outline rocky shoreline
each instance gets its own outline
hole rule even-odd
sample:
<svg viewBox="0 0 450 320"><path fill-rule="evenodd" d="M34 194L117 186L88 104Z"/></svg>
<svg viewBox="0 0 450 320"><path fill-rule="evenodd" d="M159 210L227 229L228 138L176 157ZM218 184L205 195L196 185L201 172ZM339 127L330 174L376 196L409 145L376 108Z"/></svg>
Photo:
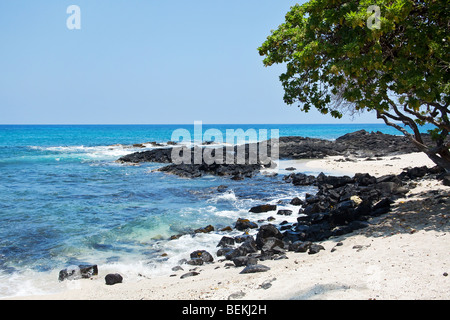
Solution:
<svg viewBox="0 0 450 320"><path fill-rule="evenodd" d="M388 175L377 178L368 174L356 174L353 178L346 176L327 176L321 173L316 177L298 173L294 173L285 177L286 182L296 185L307 185L319 187L316 195L307 194L305 199L294 198L290 203L298 206L299 210L296 214L291 210L277 210L277 205L266 204L250 208L249 212L255 213L255 221L239 218L233 228L228 226L228 230L236 229L244 233L235 237L223 236L217 245L218 249L216 255L224 261L229 260L228 266L245 267L240 273L264 272L270 270L266 266L258 264L263 261L285 259L288 251L316 254L324 248L317 243L333 237L338 237L369 226L372 219L388 213L394 200L401 198L413 188L419 179L442 179L445 175L440 168L417 167L404 170L400 175ZM212 254L204 250L196 250L190 254L190 259L181 261L173 270L180 270L182 264L197 266L213 262ZM275 225L270 223L271 218L266 221L257 219L257 213L273 211L281 215L298 214L297 222L292 224L285 222ZM212 225L195 231L195 233L216 231ZM258 230L255 236L249 234L250 229ZM171 238L176 239L182 235L176 235Z"/></svg>
<svg viewBox="0 0 450 320"><path fill-rule="evenodd" d="M440 180L448 186L448 176L438 167L429 168L425 166L406 169L399 175L392 174L379 177L359 173L352 176L328 176L322 173L317 176L295 173L285 176L284 180L297 186L315 186L319 191L315 194L306 194L304 199L294 198L289 203L297 207L299 211L280 209L275 204L264 204L249 208L249 212L255 215L255 221L239 218L234 225L219 230L210 225L195 230L191 235L202 233L223 232L237 230L243 233L234 237L224 235L218 243L216 255L220 261L225 262L225 267L244 267L239 274L267 272L271 268L264 265L264 261L287 259L286 252L316 254L325 249L319 242L344 235L370 226L372 219L390 212L392 202L405 196L416 184L419 180ZM174 267L172 271L184 271L183 265L191 266L189 272L181 274L180 279L197 276L196 268L205 264L215 263L212 253L198 248ZM97 265L80 265L61 270L59 274L59 281L89 278L98 274ZM278 215L297 215L297 223L282 222L277 225L271 223L272 217L264 220L258 219L258 213L271 212ZM122 275L115 273L105 276L105 284L110 285L122 283ZM186 234L178 234L171 237L168 241L177 239Z"/></svg>
<svg viewBox="0 0 450 320"><path fill-rule="evenodd" d="M406 137L390 135L379 132L368 132L363 129L340 137L333 141L321 139L300 137L280 137L277 142L271 140L257 143L245 144L243 148L244 152L244 162L238 162L238 146L231 147L211 147L211 143L207 146L183 147L171 142L171 146L133 153L119 158L116 162L123 164L138 164L148 162L168 164L158 170L164 172L188 178L194 178L209 174L221 176L229 176L235 179L241 179L253 176L262 170L269 167L273 168L275 164L271 162L272 148L276 148L278 153L276 157L282 160L287 159L320 159L330 156L338 156L365 158L378 157L416 152L418 151ZM198 155L202 155L206 149L214 159L216 153L223 155L218 157L222 162L207 163L203 157L200 164L193 161ZM180 157L187 156L193 163L173 164L172 157L173 148L179 148ZM232 163L226 157L231 155ZM426 135L424 140L431 139ZM260 157L260 149L264 151ZM256 160L249 163L249 159Z"/></svg>
<svg viewBox="0 0 450 320"><path fill-rule="evenodd" d="M306 252L310 254L316 254L324 249L318 242L344 235L369 226L372 219L390 212L392 203L397 199L405 196L416 184L417 179L427 179L442 180L443 184L449 185L449 176L437 167L429 168L425 166L406 169L400 174L391 174L377 177L364 173L358 173L353 176L328 176L322 173L316 176L299 173L294 173L284 176L283 180L296 186L314 186L319 191L315 194L306 194L304 199L294 198L289 202L299 210L279 209L277 204L265 204L249 208L249 212L255 215L254 221L240 218L231 226L217 230L211 225L195 230L193 236L198 233L225 232L235 230L242 232L239 236L223 236L217 245L216 255L228 267L245 267L239 273L267 272L270 268L262 264L263 261L287 259L286 252ZM296 137L284 137L279 140L280 159L322 158L331 155L366 157L392 156L396 154L415 151L403 137L391 136L379 133L368 133L363 130L343 136L334 141ZM262 162L255 164L208 165L204 163L195 165L170 164L159 170L186 177L193 178L206 174L229 175L234 178L251 177L267 165ZM119 163L137 163L148 162L171 163L171 148L162 148L127 155L119 159ZM173 271L183 271L183 265L194 266L188 272L181 275L180 279L199 275L195 268L201 265L215 262L212 254L199 248L173 267ZM98 273L96 265L84 266L61 270L59 280L89 277ZM277 215L297 216L297 222L291 223L284 221L277 225L270 223L275 219L271 217L262 220L257 218L261 212L272 212ZM119 274L108 274L104 281L109 285L121 283L123 277ZM171 237L168 241L180 238L183 234L178 234ZM226 186L218 186L219 193ZM194 149L184 149L193 154ZM247 155L250 148L246 148Z"/></svg>

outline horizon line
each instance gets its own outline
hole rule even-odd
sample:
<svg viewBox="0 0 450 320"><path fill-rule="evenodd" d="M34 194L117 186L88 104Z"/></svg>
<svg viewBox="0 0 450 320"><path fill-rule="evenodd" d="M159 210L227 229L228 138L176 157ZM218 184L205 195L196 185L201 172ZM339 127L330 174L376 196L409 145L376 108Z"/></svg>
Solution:
<svg viewBox="0 0 450 320"><path fill-rule="evenodd" d="M100 125L109 126L130 126L160 125L194 125L194 123L145 123L135 124L131 123L127 124L113 124L115 123L107 124L99 124L91 123L85 124L75 123L71 124L69 123L65 123L57 124L59 123L39 124L27 123L19 124L21 123L9 124L1 124L0 122L0 126L102 126ZM374 125L378 124L387 125L383 122L374 122L354 123L351 122L347 123L201 123L207 125Z"/></svg>

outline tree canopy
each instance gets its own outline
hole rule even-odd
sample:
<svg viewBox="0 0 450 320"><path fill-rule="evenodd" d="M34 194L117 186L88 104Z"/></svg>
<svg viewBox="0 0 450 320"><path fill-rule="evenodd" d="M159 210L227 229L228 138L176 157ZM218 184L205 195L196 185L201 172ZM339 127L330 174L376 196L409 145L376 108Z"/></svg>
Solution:
<svg viewBox="0 0 450 320"><path fill-rule="evenodd" d="M449 114L450 92L450 46L450 2L446 0L311 0L302 5L294 5L286 15L285 22L272 32L258 50L264 58L264 65L286 64L286 71L279 77L285 92L284 101L288 104L298 104L302 111L308 112L313 107L324 113L340 119L345 109L354 112L375 111L378 117L407 135L418 149L426 153L438 165L450 172L450 159L448 135L450 129ZM434 125L435 129L430 131L435 145L425 145L419 128L426 123Z"/></svg>

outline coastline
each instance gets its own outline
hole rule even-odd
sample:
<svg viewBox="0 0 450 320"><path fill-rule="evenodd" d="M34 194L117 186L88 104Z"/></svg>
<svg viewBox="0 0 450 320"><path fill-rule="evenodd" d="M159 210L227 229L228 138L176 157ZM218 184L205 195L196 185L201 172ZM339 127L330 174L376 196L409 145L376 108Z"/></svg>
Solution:
<svg viewBox="0 0 450 320"><path fill-rule="evenodd" d="M287 260L268 260L260 263L271 268L267 272L244 274L239 273L243 267L226 267L227 261L205 264L199 267L183 265L184 271L173 272L174 276L165 275L150 277L135 275L124 275L123 283L107 287L104 278L111 270L99 270L99 274L88 280L65 281L66 289L57 294L14 297L10 299L65 300L147 300L250 299L437 299L450 299L449 286L450 259L448 255L450 248L450 224L448 210L448 197L450 189L438 181L422 180L408 193L393 204L391 212L373 219L367 228L319 242L326 249L316 254L286 252ZM321 171L338 174L368 173L377 176L400 173L407 166L432 166L425 154L409 154L379 158L382 160L361 160L341 162L342 157L329 157L319 160L293 160L282 164L285 168L292 165L298 170ZM180 279L180 276L194 268L199 274L194 277Z"/></svg>

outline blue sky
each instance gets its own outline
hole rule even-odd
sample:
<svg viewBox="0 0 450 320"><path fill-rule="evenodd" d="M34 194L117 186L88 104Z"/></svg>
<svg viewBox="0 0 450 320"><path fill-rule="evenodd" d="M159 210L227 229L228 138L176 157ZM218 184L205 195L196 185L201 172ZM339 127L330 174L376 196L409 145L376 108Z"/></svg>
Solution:
<svg viewBox="0 0 450 320"><path fill-rule="evenodd" d="M43 0L1 0L0 5L0 124L136 124L193 123L196 119L208 123L323 123L376 122L373 115L337 120L313 112L306 114L299 111L297 107L283 104L283 92L278 78L283 66L264 67L257 49L274 28L283 22L286 12L298 1L278 0L178 0L89 0L85 1ZM68 5L77 4L81 10L81 30L69 30L66 25Z"/></svg>

